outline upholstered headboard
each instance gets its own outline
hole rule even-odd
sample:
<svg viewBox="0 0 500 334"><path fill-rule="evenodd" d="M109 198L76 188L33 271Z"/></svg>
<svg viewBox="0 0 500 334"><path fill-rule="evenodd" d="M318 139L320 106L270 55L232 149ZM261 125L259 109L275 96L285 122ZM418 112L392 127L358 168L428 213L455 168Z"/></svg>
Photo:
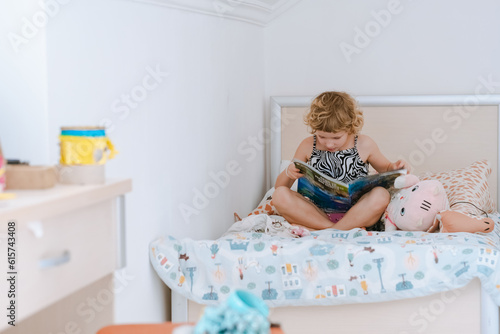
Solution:
<svg viewBox="0 0 500 334"><path fill-rule="evenodd" d="M392 161L403 158L412 165L412 173L417 174L426 171L438 172L467 166L477 160L488 159L493 170L493 174L489 177L490 191L495 203L498 203L498 197L499 131L500 95L430 95L428 96L360 96L356 98L365 118L365 124L361 133L368 135L373 138L387 158ZM313 97L271 97L271 126L270 162L268 167L269 185L273 186L279 171L281 160L291 160L299 143L309 134L303 120Z"/></svg>

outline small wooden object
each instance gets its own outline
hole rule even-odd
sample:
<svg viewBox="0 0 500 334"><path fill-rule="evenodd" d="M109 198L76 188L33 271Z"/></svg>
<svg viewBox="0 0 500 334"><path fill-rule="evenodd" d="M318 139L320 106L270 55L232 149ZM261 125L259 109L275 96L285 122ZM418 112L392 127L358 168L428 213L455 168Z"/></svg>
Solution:
<svg viewBox="0 0 500 334"><path fill-rule="evenodd" d="M54 166L40 166L18 165L6 165L6 189L45 189L53 187L57 181L57 174Z"/></svg>

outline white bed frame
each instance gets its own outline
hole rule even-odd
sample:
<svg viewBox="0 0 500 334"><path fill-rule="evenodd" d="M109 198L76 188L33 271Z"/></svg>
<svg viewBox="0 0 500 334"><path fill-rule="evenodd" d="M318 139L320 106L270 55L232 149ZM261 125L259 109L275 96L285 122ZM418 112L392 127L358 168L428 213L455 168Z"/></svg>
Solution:
<svg viewBox="0 0 500 334"><path fill-rule="evenodd" d="M500 199L498 185L500 166L499 142L500 116L500 95L430 95L426 96L360 96L355 98L365 115L365 125L362 132L371 136L390 160L394 161L402 157L411 163L415 174L425 170L436 171L453 169L487 157L494 170L489 180L492 195L496 202ZM499 309L481 287L480 281L475 279L465 287L424 297L379 303L353 304L333 306L298 307L282 307L272 309L270 317L271 321L280 323L285 333L399 333L468 333L499 334ZM291 159L298 144L308 134L302 117L314 97L271 97L270 135L270 157L267 172L269 189L278 175L281 161ZM172 322L197 321L202 311L201 306L172 291Z"/></svg>

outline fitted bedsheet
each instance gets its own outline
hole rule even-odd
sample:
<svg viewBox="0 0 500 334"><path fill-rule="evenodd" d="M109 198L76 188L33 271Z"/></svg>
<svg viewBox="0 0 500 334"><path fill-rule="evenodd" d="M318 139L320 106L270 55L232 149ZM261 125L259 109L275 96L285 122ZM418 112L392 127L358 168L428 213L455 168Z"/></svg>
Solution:
<svg viewBox="0 0 500 334"><path fill-rule="evenodd" d="M263 299L269 306L332 305L351 303L377 302L417 297L462 287L476 277L480 279L485 290L496 304L500 306L500 272L498 263L500 252L500 219L498 213L489 216L495 221L495 229L488 234L407 232L403 231L385 232L370 232L360 229L345 231L330 229L312 232L310 236L297 238L285 233L276 234L262 229L238 230L233 228L221 238L213 240L178 239L172 236L166 236L152 241L149 246L151 263L162 280L173 290L198 303L205 304L216 304L224 300L234 290L243 289L251 292ZM238 226L253 225L246 217ZM268 216L253 218L270 221Z"/></svg>

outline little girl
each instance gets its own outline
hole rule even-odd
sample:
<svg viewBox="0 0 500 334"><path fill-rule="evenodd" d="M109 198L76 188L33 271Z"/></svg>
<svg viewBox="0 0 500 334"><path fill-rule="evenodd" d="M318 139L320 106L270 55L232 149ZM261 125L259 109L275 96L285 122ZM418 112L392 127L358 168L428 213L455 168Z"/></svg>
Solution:
<svg viewBox="0 0 500 334"><path fill-rule="evenodd" d="M342 92L325 92L314 98L309 112L305 117L305 122L310 128L313 135L303 140L297 149L294 158L308 163L318 170L336 179L346 183L358 178L367 176L369 163L378 172L384 172L404 168L409 171L409 164L402 159L392 163L381 153L376 143L368 136L359 134L364 122L362 111L358 109L355 100L347 94ZM370 227L376 223L384 212L390 200L389 192L385 188L377 187L361 197L359 201L336 223L331 222L328 215L304 197L290 189L295 180L303 176L292 162L277 178L275 185L275 191L272 196L274 205L280 214L290 223L304 226L313 229L333 228L343 230L361 227Z"/></svg>

